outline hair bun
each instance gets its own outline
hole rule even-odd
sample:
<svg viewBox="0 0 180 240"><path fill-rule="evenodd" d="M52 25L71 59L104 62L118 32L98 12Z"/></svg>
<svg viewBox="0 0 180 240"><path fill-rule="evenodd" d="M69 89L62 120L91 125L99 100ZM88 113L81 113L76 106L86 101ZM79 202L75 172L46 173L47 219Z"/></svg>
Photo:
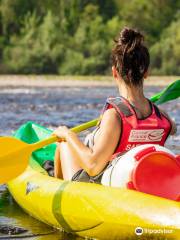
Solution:
<svg viewBox="0 0 180 240"><path fill-rule="evenodd" d="M142 44L144 39L143 35L139 32L130 28L125 27L120 33L120 36L119 40L121 43L126 45L127 44L132 44L133 42L137 43L135 45L137 46Z"/></svg>
<svg viewBox="0 0 180 240"><path fill-rule="evenodd" d="M118 38L116 39L115 40L115 46L112 50L112 61L113 65L116 69L120 75L120 76L124 81L126 85L133 86L131 85L138 86L142 85L144 76L147 71L149 67L150 59L149 52L147 48L144 44L144 39L143 35L139 32L135 30L125 27L120 33Z"/></svg>

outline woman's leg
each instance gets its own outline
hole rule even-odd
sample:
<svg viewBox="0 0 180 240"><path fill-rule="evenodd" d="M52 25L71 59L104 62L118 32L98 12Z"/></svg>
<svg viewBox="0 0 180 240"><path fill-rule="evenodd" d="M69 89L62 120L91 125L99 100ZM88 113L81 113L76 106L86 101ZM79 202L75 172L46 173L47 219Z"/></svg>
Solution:
<svg viewBox="0 0 180 240"><path fill-rule="evenodd" d="M73 175L79 170L82 168L78 165L76 158L77 159L69 147L67 142L62 142L58 144L55 155L55 177L60 178L66 180L71 180Z"/></svg>
<svg viewBox="0 0 180 240"><path fill-rule="evenodd" d="M58 144L55 152L54 167L54 176L57 178L63 179L62 169L61 168L60 153L59 148L59 144Z"/></svg>

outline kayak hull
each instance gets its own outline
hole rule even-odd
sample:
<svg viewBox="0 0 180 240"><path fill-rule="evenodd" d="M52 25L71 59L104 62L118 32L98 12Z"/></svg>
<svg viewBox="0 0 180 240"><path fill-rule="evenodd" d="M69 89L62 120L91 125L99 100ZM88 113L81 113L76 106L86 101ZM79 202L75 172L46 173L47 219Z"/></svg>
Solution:
<svg viewBox="0 0 180 240"><path fill-rule="evenodd" d="M180 236L180 203L173 201L164 199L130 190L107 187L95 184L87 183L70 182L56 179L48 176L29 167L21 176L8 183L9 189L14 198L21 207L30 215L43 222L56 228L62 228L67 232L75 233L79 236L104 239L118 239L121 237L131 237L135 236L135 228L138 227L149 230L163 230L170 236Z"/></svg>
<svg viewBox="0 0 180 240"><path fill-rule="evenodd" d="M9 190L15 200L28 214L41 221L56 228L59 228L71 233L84 237L103 239L121 239L125 238L132 239L137 237L135 231L136 227L142 227L144 239L155 237L165 239L171 238L180 239L180 202L170 200L132 190L108 187L96 184L66 181L58 179L48 176L46 172L41 166L45 158L49 159L53 156L55 146L51 145L33 154L28 167L22 174L8 183ZM42 127L31 123L24 125L16 132L15 136L28 142L32 139L37 141L47 136L51 132ZM30 137L27 140L27 131Z"/></svg>

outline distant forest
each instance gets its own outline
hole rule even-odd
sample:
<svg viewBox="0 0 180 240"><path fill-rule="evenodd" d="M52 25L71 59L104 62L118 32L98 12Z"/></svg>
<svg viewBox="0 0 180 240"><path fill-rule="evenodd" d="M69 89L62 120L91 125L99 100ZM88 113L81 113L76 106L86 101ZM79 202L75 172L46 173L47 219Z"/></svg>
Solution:
<svg viewBox="0 0 180 240"><path fill-rule="evenodd" d="M145 35L146 43L150 50L151 58L151 74L158 75L180 75L180 0L94 0L0 0L0 74L48 74L71 75L97 75L110 74L110 57L113 44L113 40L124 26L132 27L141 30Z"/></svg>

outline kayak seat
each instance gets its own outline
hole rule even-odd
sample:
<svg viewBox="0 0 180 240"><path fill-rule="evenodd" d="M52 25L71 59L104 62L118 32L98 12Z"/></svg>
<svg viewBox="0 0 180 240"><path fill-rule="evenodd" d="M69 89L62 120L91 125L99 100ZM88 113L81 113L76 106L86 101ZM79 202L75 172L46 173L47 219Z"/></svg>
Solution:
<svg viewBox="0 0 180 240"><path fill-rule="evenodd" d="M51 160L47 160L43 163L42 167L47 171L48 175L54 177L54 162Z"/></svg>
<svg viewBox="0 0 180 240"><path fill-rule="evenodd" d="M137 162L132 172L131 173L130 180L127 184L127 188L132 189L146 193L166 198L173 200L180 201L180 159L178 155L176 159L176 157L168 153L161 151L150 152L143 154L142 153L136 158Z"/></svg>

